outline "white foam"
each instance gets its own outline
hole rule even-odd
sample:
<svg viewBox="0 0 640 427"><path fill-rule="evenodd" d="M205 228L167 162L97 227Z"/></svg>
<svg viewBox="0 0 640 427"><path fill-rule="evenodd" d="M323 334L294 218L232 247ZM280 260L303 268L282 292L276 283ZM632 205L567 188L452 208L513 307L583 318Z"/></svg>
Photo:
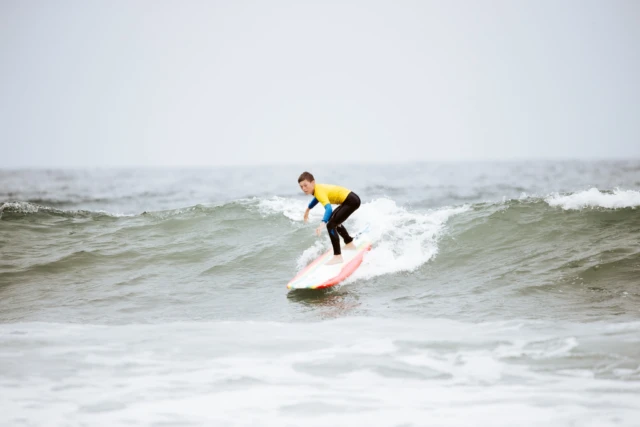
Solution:
<svg viewBox="0 0 640 427"><path fill-rule="evenodd" d="M274 215L282 215L294 221L303 221L304 213L308 205L308 201L295 199L278 197L277 196L267 199L262 199L258 200L258 210L263 216ZM324 213L323 209L316 207L317 208L310 211L310 220L314 220L320 221Z"/></svg>
<svg viewBox="0 0 640 427"><path fill-rule="evenodd" d="M344 224L352 236L368 225L373 248L366 256L363 264L347 282L374 277L380 275L405 271L413 271L434 257L438 251L438 241L445 230L445 223L454 215L467 211L469 206L453 208L447 207L435 210L415 212L397 205L395 201L387 198L379 198L363 204ZM283 215L292 220L302 222L307 203L301 200L277 197L258 200L258 208L262 215ZM296 263L299 270L331 247L328 237L323 233L320 239L302 253ZM316 208L310 213L310 222L313 226L321 220L324 210Z"/></svg>
<svg viewBox="0 0 640 427"><path fill-rule="evenodd" d="M10 209L16 212L21 213L36 213L40 210L40 206L30 203L26 202L4 202L0 207L0 214L6 209Z"/></svg>
<svg viewBox="0 0 640 427"><path fill-rule="evenodd" d="M354 215L354 229L359 229L369 224L373 245L372 249L365 258L363 264L348 281L370 278L380 275L405 271L413 271L434 257L438 251L438 242L445 230L445 224L452 216L469 210L467 206L455 208L444 208L422 212L414 212L399 206L392 200L383 198L364 204Z"/></svg>
<svg viewBox="0 0 640 427"><path fill-rule="evenodd" d="M551 206L560 207L565 210L579 210L585 208L601 208L614 209L634 207L640 206L640 191L615 189L612 193L600 192L596 187L591 189L568 195L553 194L544 200Z"/></svg>
<svg viewBox="0 0 640 427"><path fill-rule="evenodd" d="M317 240L314 245L306 249L298 259L297 262L297 269L301 270L310 263L317 258L328 249L328 245L325 241Z"/></svg>
<svg viewBox="0 0 640 427"><path fill-rule="evenodd" d="M633 346L621 351L614 344L638 334L637 324L627 324L614 334L601 324L581 324L525 322L515 329L510 322L466 323L442 319L383 319L371 317L338 319L324 322L285 323L248 321L226 322L193 322L108 326L32 323L0 325L0 357L5 362L0 372L0 387L4 424L63 425L73 424L116 425L184 424L249 426L258 425L352 426L425 425L467 426L472 418L477 425L507 426L518 425L638 425L640 383L636 380L638 355ZM540 358L532 358L527 349L540 350ZM556 351L565 342L571 349Z"/></svg>
<svg viewBox="0 0 640 427"><path fill-rule="evenodd" d="M367 255L363 264L347 282L392 273L415 270L435 256L438 251L438 241L444 232L446 222L454 215L467 211L469 206L453 208L447 207L435 210L415 212L397 205L395 201L387 198L379 198L363 204L344 224L352 236L368 225L373 248ZM283 215L292 220L301 222L307 205L306 201L277 197L258 200L258 208L262 215ZM328 237L323 233L320 239L302 253L296 263L299 270L331 247ZM321 220L324 210L316 208L310 213L310 222L313 226Z"/></svg>

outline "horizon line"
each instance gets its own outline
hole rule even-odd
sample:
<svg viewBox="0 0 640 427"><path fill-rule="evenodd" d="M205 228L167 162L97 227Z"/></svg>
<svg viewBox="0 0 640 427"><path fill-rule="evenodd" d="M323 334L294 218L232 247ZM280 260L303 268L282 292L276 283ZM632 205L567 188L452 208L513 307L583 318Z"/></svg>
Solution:
<svg viewBox="0 0 640 427"><path fill-rule="evenodd" d="M604 162L619 161L640 161L640 156L636 157L546 157L524 157L502 158L468 159L441 159L419 160L383 161L336 161L306 162L311 167L336 165L355 166L406 165L427 164L484 163L502 163L539 162L580 162L591 163L600 161ZM0 170L51 170L72 169L76 170L93 169L189 169L212 168L255 167L280 167L284 166L299 167L304 167L305 162L231 163L225 164L161 164L99 165L95 164L81 165L20 165L14 166L0 165Z"/></svg>

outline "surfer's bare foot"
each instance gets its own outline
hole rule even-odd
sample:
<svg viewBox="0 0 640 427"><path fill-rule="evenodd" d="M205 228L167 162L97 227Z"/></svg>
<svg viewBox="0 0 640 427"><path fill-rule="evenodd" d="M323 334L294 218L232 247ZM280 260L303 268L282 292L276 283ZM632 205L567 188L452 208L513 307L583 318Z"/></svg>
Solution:
<svg viewBox="0 0 640 427"><path fill-rule="evenodd" d="M344 246L344 249L351 250L356 250L357 248L356 246L352 241Z"/></svg>
<svg viewBox="0 0 640 427"><path fill-rule="evenodd" d="M333 255L335 256L324 265L331 265L338 264L343 262L343 259L341 255Z"/></svg>

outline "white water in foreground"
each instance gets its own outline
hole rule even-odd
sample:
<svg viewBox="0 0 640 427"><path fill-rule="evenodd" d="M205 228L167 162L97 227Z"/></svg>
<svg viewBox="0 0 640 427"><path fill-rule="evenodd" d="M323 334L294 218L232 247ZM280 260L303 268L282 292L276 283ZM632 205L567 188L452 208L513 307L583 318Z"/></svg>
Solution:
<svg viewBox="0 0 640 427"><path fill-rule="evenodd" d="M571 425L590 426L616 425L634 426L640 418L640 323L608 324L554 324L538 322L501 322L473 324L441 319L410 319L348 318L318 323L234 322L178 323L150 325L102 326L35 323L0 325L0 390L4 425L150 425L155 424L241 426L265 425L346 426L436 425L457 426L480 425L505 426Z"/></svg>

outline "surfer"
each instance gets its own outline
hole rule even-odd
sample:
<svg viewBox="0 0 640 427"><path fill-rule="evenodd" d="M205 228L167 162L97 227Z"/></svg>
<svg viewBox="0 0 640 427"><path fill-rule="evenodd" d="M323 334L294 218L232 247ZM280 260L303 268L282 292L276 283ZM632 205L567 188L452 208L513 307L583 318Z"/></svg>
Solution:
<svg viewBox="0 0 640 427"><path fill-rule="evenodd" d="M357 194L343 187L334 185L316 183L312 174L308 172L303 172L298 179L299 186L305 194L314 196L304 214L304 222L307 223L310 210L320 203L324 206L325 212L321 224L317 227L316 233L319 237L323 228L327 229L333 247L334 257L325 264L327 265L337 264L344 262L341 253L339 234L343 238L345 245L345 249L354 250L356 249L353 239L342 224L350 215L360 207L361 201ZM340 205L333 212L331 204Z"/></svg>

